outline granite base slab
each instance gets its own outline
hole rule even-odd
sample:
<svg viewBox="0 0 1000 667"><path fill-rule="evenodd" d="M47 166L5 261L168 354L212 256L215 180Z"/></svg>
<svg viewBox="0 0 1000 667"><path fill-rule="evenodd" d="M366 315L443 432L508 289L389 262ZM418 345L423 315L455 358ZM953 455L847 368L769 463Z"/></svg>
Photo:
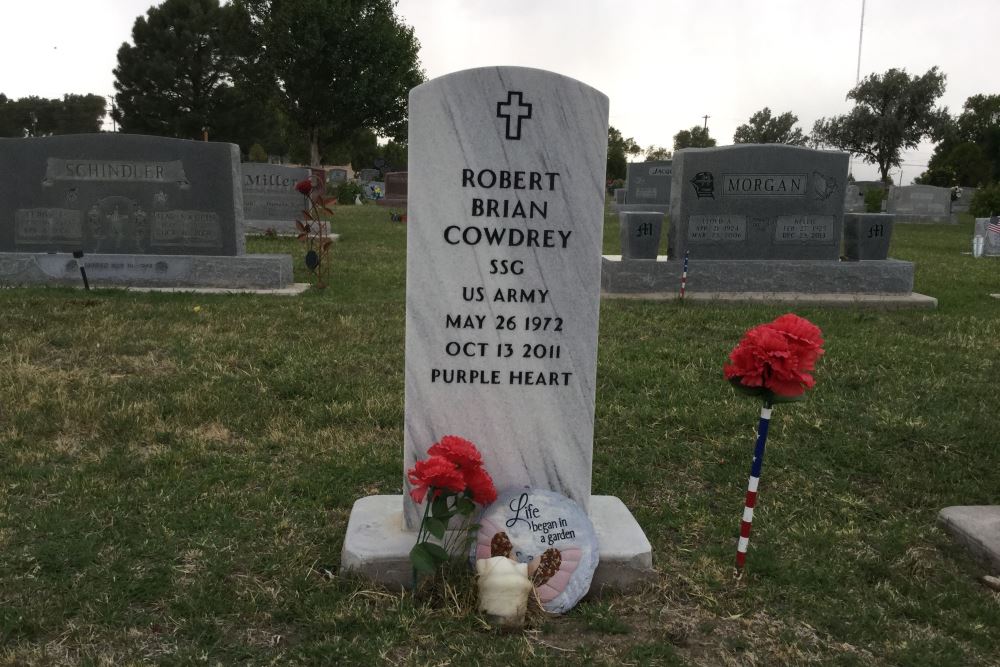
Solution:
<svg viewBox="0 0 1000 667"><path fill-rule="evenodd" d="M974 557L992 568L994 573L1000 572L1000 506L987 506L953 506L942 509L938 515L938 522L960 543L967 547Z"/></svg>
<svg viewBox="0 0 1000 667"><path fill-rule="evenodd" d="M686 291L690 294L709 292L718 293L744 293L859 294L906 295L912 293L914 268L912 263L893 259L845 262L832 260L699 260L690 258ZM679 291L683 262L660 256L655 260L623 260L620 255L603 255L602 260L602 291L609 293L673 293Z"/></svg>
<svg viewBox="0 0 1000 667"><path fill-rule="evenodd" d="M684 302L719 304L759 303L830 307L839 308L867 308L884 310L907 309L933 309L937 307L937 298L913 292L907 295L808 293L782 292L699 292L686 294ZM680 301L679 292L631 293L617 293L602 291L601 298L659 301Z"/></svg>
<svg viewBox="0 0 1000 667"><path fill-rule="evenodd" d="M201 287L263 289L278 289L293 285L292 259L290 255L264 254L228 256L119 254L88 254L82 259L91 287ZM0 286L77 285L83 284L78 261L66 253L0 253Z"/></svg>
<svg viewBox="0 0 1000 667"><path fill-rule="evenodd" d="M415 542L416 534L403 528L403 495L378 495L361 498L354 503L348 524L341 559L341 570L368 578L388 587L403 588L411 585L413 575L408 555ZM652 566L652 548L642 529L622 501L614 496L590 496L590 517L598 537L600 560L591 585L591 594L598 594L605 590L624 590L649 581L656 576Z"/></svg>
<svg viewBox="0 0 1000 667"><path fill-rule="evenodd" d="M666 214L669 212L669 203L662 204L611 204L611 212L616 215L623 212L656 212Z"/></svg>
<svg viewBox="0 0 1000 667"><path fill-rule="evenodd" d="M120 288L128 291L148 293L181 293L203 295L219 295L246 294L272 296L298 296L312 288L312 283L293 283L292 285L282 288L245 288L187 287L126 287Z"/></svg>

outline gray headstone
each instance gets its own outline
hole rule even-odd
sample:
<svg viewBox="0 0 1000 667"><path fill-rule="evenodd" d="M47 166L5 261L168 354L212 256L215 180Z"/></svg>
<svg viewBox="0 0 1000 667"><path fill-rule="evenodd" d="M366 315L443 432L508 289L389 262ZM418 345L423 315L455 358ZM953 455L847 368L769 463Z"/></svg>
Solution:
<svg viewBox="0 0 1000 667"><path fill-rule="evenodd" d="M669 205L673 170L672 161L646 161L648 162L630 163L627 167L626 200L627 204L658 204Z"/></svg>
<svg viewBox="0 0 1000 667"><path fill-rule="evenodd" d="M862 213L866 212L866 206L864 194L856 184L852 183L846 185L844 206L847 213Z"/></svg>
<svg viewBox="0 0 1000 667"><path fill-rule="evenodd" d="M656 212L622 212L619 217L621 245L623 259L656 259L662 230L663 214Z"/></svg>
<svg viewBox="0 0 1000 667"><path fill-rule="evenodd" d="M334 167L328 170L327 182L331 184L338 184L347 180L348 174L346 169Z"/></svg>
<svg viewBox="0 0 1000 667"><path fill-rule="evenodd" d="M295 190L295 184L309 177L311 171L305 167L296 167L258 163L242 163L242 174L243 205L245 226L248 231L262 232L268 229L273 229L278 232L291 233L295 230L295 220L301 219L303 210L308 204L307 198Z"/></svg>
<svg viewBox="0 0 1000 667"><path fill-rule="evenodd" d="M719 148L685 149L673 154L674 180L670 208L669 255L682 258L688 248L692 259L785 259L838 260L841 244L845 185L849 158L847 153L773 144L765 145L746 144Z"/></svg>
<svg viewBox="0 0 1000 667"><path fill-rule="evenodd" d="M614 191L614 202L620 205L626 203L626 188L615 188Z"/></svg>
<svg viewBox="0 0 1000 667"><path fill-rule="evenodd" d="M379 169L366 168L360 170L357 175L357 180L363 183L366 183L375 179L379 177L380 173Z"/></svg>
<svg viewBox="0 0 1000 667"><path fill-rule="evenodd" d="M933 186L917 185L909 186L893 186L890 190L888 195L886 211L897 216L896 222L911 222L950 223L956 221L951 216L951 189Z"/></svg>
<svg viewBox="0 0 1000 667"><path fill-rule="evenodd" d="M849 260L855 261L862 260L883 260L887 259L893 228L893 216L886 214L846 214L844 222L844 256Z"/></svg>
<svg viewBox="0 0 1000 667"><path fill-rule="evenodd" d="M959 196L951 202L951 209L952 213L967 213L972 199L978 188L970 187L961 187L957 193Z"/></svg>
<svg viewBox="0 0 1000 667"><path fill-rule="evenodd" d="M974 236L982 237L983 241L983 250L982 254L985 256L1000 256L1000 219L995 218L975 218Z"/></svg>
<svg viewBox="0 0 1000 667"><path fill-rule="evenodd" d="M244 254L244 230L240 176L239 148L233 144L193 141L147 136L103 133L19 139L0 139L0 238L0 252L70 252L75 250L105 254L218 255L234 256Z"/></svg>
<svg viewBox="0 0 1000 667"><path fill-rule="evenodd" d="M380 205L389 206L406 207L407 203L408 185L408 172L390 172L385 175L384 188L384 197L378 202Z"/></svg>
<svg viewBox="0 0 1000 667"><path fill-rule="evenodd" d="M409 98L409 172L414 182L407 239L404 470L425 456L427 448L444 435L453 434L473 440L482 450L484 463L499 488L529 486L559 491L587 509L590 497L597 342L609 98L581 82L543 70L515 67L491 67L461 71L435 79L413 89ZM406 525L414 530L421 519L420 510L406 494Z"/></svg>
<svg viewBox="0 0 1000 667"><path fill-rule="evenodd" d="M577 503L553 491L525 488L513 488L500 491L496 501L487 508L479 520L480 528L470 554L472 562L497 555L506 556L521 563L529 563L529 576L534 575L535 590L544 609L552 613L563 613L569 610L588 592L599 561L598 540L591 520Z"/></svg>

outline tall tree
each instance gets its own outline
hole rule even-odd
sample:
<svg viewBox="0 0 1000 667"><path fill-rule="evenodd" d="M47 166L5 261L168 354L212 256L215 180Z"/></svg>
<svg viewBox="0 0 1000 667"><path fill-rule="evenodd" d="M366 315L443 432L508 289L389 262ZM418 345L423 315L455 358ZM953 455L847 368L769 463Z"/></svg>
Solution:
<svg viewBox="0 0 1000 667"><path fill-rule="evenodd" d="M259 72L269 74L276 81L288 115L308 136L312 165L320 164L320 144L324 133L336 142L346 142L360 128L370 129L384 136L401 136L406 121L406 108L409 90L424 80L418 62L419 44L411 27L407 26L395 15L395 0L238 0L251 16L253 29L262 48Z"/></svg>
<svg viewBox="0 0 1000 667"><path fill-rule="evenodd" d="M184 138L200 138L204 129L211 133L233 109L225 103L238 63L235 45L240 44L249 30L249 18L238 5L220 5L218 0L166 0L160 5L149 9L145 17L137 17L132 32L133 44L123 43L118 52L118 66L114 69L117 106L116 117L123 132L143 133Z"/></svg>
<svg viewBox="0 0 1000 667"><path fill-rule="evenodd" d="M640 154L642 150L632 137L625 138L617 128L609 125L608 134L608 142L606 176L608 180L622 179L626 177L628 157Z"/></svg>
<svg viewBox="0 0 1000 667"><path fill-rule="evenodd" d="M716 140L710 136L710 134L706 127L698 126L694 126L688 130L682 130L674 135L674 151L686 148L699 148L712 147L716 146Z"/></svg>
<svg viewBox="0 0 1000 667"><path fill-rule="evenodd" d="M739 126L735 131L733 139L734 143L805 145L808 140L800 128L795 126L798 121L798 117L789 111L773 117L771 111L767 106L752 115L747 123Z"/></svg>
<svg viewBox="0 0 1000 667"><path fill-rule="evenodd" d="M944 93L946 76L933 67L921 76L911 76L904 70L892 68L883 74L871 74L847 93L847 99L854 100L855 106L848 114L817 120L813 128L813 139L821 144L835 147L861 157L866 162L878 166L883 182L888 182L890 168L900 166L902 150L916 148L922 139L938 136L948 121L947 108L935 108L935 103Z"/></svg>
<svg viewBox="0 0 1000 667"><path fill-rule="evenodd" d="M650 147L645 150L645 161L659 161L670 160L672 157L672 151L662 146L651 145Z"/></svg>
<svg viewBox="0 0 1000 667"><path fill-rule="evenodd" d="M945 127L928 165L928 169L915 180L923 184L942 186L962 185L975 186L1000 178L1000 95L980 95L970 96L963 105L963 112Z"/></svg>
<svg viewBox="0 0 1000 667"><path fill-rule="evenodd" d="M62 99L50 99L33 96L10 100L0 93L0 136L17 137L100 132L106 107L105 98L97 95L66 94Z"/></svg>

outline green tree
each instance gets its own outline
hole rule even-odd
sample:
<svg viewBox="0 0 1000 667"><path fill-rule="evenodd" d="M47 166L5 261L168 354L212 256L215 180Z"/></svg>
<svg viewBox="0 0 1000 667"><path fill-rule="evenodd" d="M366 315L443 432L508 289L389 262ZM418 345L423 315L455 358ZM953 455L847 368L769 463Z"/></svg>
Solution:
<svg viewBox="0 0 1000 667"><path fill-rule="evenodd" d="M670 160L672 157L672 151L662 146L651 145L645 152L645 161L659 161Z"/></svg>
<svg viewBox="0 0 1000 667"><path fill-rule="evenodd" d="M963 112L944 127L926 170L916 181L923 184L946 186L958 185L975 186L1000 178L1000 95L975 95L967 99L963 106Z"/></svg>
<svg viewBox="0 0 1000 667"><path fill-rule="evenodd" d="M261 163L267 162L268 158L268 154L265 148L260 143L254 143L251 147L248 154L248 159L250 162Z"/></svg>
<svg viewBox="0 0 1000 667"><path fill-rule="evenodd" d="M680 150L686 148L699 148L712 147L716 146L716 140L710 136L710 134L706 127L698 126L694 126L688 130L682 130L674 135L674 151Z"/></svg>
<svg viewBox="0 0 1000 667"><path fill-rule="evenodd" d="M97 95L66 94L62 99L50 99L33 96L10 100L0 93L0 136L17 137L100 132L106 107L105 98Z"/></svg>
<svg viewBox="0 0 1000 667"><path fill-rule="evenodd" d="M262 49L257 71L272 78L276 83L285 109L291 119L306 135L310 151L310 164L321 164L320 143L325 134L335 143L345 142L360 128L369 129L383 136L403 138L409 90L424 80L418 61L419 44L412 29L396 17L394 0L238 0L251 17L254 34Z"/></svg>
<svg viewBox="0 0 1000 667"><path fill-rule="evenodd" d="M632 137L627 138L623 137L620 131L613 126L609 126L608 133L608 143L606 176L607 180L624 179L626 176L628 157L638 155L643 151Z"/></svg>
<svg viewBox="0 0 1000 667"><path fill-rule="evenodd" d="M735 131L733 139L734 143L805 145L809 138L803 134L801 129L795 126L799 118L790 111L777 116L772 116L771 111L767 106L752 115L747 123L739 126Z"/></svg>
<svg viewBox="0 0 1000 667"><path fill-rule="evenodd" d="M123 43L118 52L118 65L114 70L117 107L115 114L123 132L143 133L184 138L200 138L204 129L214 138L221 138L216 131L232 113L241 110L252 116L252 111L238 105L253 100L252 95L227 103L227 95L233 84L233 77L239 66L238 46L245 46L249 27L249 16L236 4L220 6L219 0L165 0L160 6L152 7L135 21L132 32L133 44Z"/></svg>
<svg viewBox="0 0 1000 667"><path fill-rule="evenodd" d="M854 100L855 106L848 114L817 120L813 128L813 139L822 145L832 146L859 156L866 162L878 166L883 182L887 181L890 169L900 166L902 150L916 148L922 139L938 136L948 121L947 109L936 109L934 105L944 92L946 76L933 67L921 76L911 76L903 70L893 68L882 74L871 74L847 93L847 99Z"/></svg>

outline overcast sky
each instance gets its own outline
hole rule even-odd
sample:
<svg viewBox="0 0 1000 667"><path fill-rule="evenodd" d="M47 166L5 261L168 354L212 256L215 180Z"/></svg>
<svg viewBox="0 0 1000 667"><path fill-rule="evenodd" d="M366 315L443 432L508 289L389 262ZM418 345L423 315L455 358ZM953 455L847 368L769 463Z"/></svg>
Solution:
<svg viewBox="0 0 1000 667"><path fill-rule="evenodd" d="M577 78L610 96L610 123L645 147L653 144L671 147L675 132L705 123L720 145L731 143L735 128L764 106L776 113L793 111L807 133L816 119L850 110L845 94L855 84L862 0L399 0L398 13L414 28L421 44L420 58L428 79L465 68L492 65L516 65L543 68ZM29 95L58 97L66 93L111 94L118 46L130 38L133 21L154 3L149 0L0 0L0 91L13 98ZM979 93L1000 94L1000 3L996 0L866 0L860 76L898 66L918 75L937 64L947 75L947 89L941 103L957 113L968 96ZM903 179L907 183L924 169L933 147L929 145L904 156ZM854 173L859 180L875 177L876 170L855 160Z"/></svg>

